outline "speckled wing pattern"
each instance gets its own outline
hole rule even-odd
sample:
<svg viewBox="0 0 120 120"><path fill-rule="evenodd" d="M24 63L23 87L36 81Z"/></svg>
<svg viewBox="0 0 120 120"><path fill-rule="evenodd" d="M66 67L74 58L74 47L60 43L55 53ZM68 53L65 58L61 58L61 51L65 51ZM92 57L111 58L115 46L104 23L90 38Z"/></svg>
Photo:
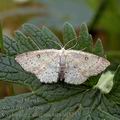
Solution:
<svg viewBox="0 0 120 120"><path fill-rule="evenodd" d="M59 69L59 61L60 59L58 54L58 50L39 50L37 51L27 52L16 56L15 60L21 65L24 70L32 73L36 75L36 76L41 82L48 83L57 82Z"/></svg>
<svg viewBox="0 0 120 120"><path fill-rule="evenodd" d="M104 58L102 57L96 56L96 55L85 52L80 51L68 50L66 52L65 50L66 58L66 64L67 66L65 72L65 82L72 84L80 84L86 81L90 76L94 76L100 73L106 69L110 64L110 62Z"/></svg>
<svg viewBox="0 0 120 120"><path fill-rule="evenodd" d="M62 49L60 50L50 49L48 50L41 50L29 52L24 53L16 56L16 60L23 68L23 69L36 75L36 76L40 81L44 83L48 83L57 82L60 77L60 70L62 67L62 72L64 76L64 80L66 83L73 84L80 84L86 81L90 76L94 76L100 73L106 69L106 67L110 65L109 61L102 57L96 56L96 55L85 52L73 50L68 50ZM62 58L66 58L62 60L63 64L60 63L60 62ZM65 66L61 66L63 65Z"/></svg>

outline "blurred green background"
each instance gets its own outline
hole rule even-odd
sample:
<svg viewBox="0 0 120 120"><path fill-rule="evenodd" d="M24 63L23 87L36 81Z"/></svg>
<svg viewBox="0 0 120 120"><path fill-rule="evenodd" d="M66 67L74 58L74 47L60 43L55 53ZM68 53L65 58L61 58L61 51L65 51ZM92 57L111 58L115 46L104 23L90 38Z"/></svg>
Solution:
<svg viewBox="0 0 120 120"><path fill-rule="evenodd" d="M120 10L120 0L0 0L0 21L2 25L3 29L3 34L13 37L14 35L14 31L20 28L21 25L25 23L31 23L36 25L40 27L44 25L48 27L62 40L62 30L64 22L67 21L71 23L74 27L76 29L76 33L79 29L80 24L84 22L87 23L89 30L93 37L93 38L95 42L98 37L102 40L104 48L106 52L106 54L109 60L116 66L120 63ZM24 87L16 85L11 85L7 83L0 82L0 98L7 96L18 94L26 92L30 91Z"/></svg>

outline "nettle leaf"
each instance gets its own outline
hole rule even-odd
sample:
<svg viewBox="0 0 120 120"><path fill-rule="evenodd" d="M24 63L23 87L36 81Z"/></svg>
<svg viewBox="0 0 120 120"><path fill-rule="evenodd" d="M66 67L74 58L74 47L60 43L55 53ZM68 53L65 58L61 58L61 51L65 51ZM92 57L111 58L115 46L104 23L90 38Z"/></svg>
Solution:
<svg viewBox="0 0 120 120"><path fill-rule="evenodd" d="M20 53L20 50L18 49L18 45L16 41L13 39L7 36L3 36L4 41L3 41L5 52L7 55L12 56L13 56Z"/></svg>
<svg viewBox="0 0 120 120"><path fill-rule="evenodd" d="M40 48L37 46L38 45L34 43L31 39L31 38L25 36L22 32L18 31L17 31L15 35L15 40L19 43L17 43L19 50L21 53L35 50L38 50Z"/></svg>
<svg viewBox="0 0 120 120"><path fill-rule="evenodd" d="M99 56L105 57L103 56L105 55L102 43L100 39L98 39L95 44L93 51L93 53Z"/></svg>
<svg viewBox="0 0 120 120"><path fill-rule="evenodd" d="M74 49L75 49L77 45L76 46L77 40L77 36L75 31L73 27L70 23L66 22L64 25L64 29L63 38L64 46L65 44L65 49L68 49L74 47Z"/></svg>
<svg viewBox="0 0 120 120"><path fill-rule="evenodd" d="M60 45L62 46L62 43L60 41L48 28L44 27L41 29L40 29L33 25L29 24L25 24L22 29L22 32L27 36L31 38L34 42L34 43L38 45L39 49L53 49L51 48L59 49L61 48Z"/></svg>
<svg viewBox="0 0 120 120"><path fill-rule="evenodd" d="M79 50L84 50L88 52L92 52L93 42L92 40L92 36L88 33L88 29L86 25L86 24L83 23L80 28L80 36L79 34L80 37L78 39L78 44Z"/></svg>
<svg viewBox="0 0 120 120"><path fill-rule="evenodd" d="M116 71L114 77L113 81L114 85L111 91L111 93L109 97L113 98L116 103L117 101L120 105L120 66L119 66Z"/></svg>
<svg viewBox="0 0 120 120"><path fill-rule="evenodd" d="M45 40L47 41L47 45L50 47L48 48L61 49L62 46L63 48L63 46L61 42L54 33L51 32L48 28L44 26L42 29L42 35L43 35Z"/></svg>
<svg viewBox="0 0 120 120"><path fill-rule="evenodd" d="M50 119L57 120L55 119L62 120L79 120L77 119L83 120L92 119L99 120L103 119L108 120L120 120L120 107L119 103L120 98L119 91L119 67L115 74L114 81L114 85L112 91L104 95L98 88L92 87L96 84L92 84L71 85L61 82L54 84L42 84L34 75L23 70L19 64L15 60L15 55L28 51L31 51L41 49L49 49L51 48L60 49L62 45L60 41L48 28L44 27L41 29L29 24L23 26L22 30L16 32L14 39L4 36L4 47L6 54L0 54L0 80L14 83L28 86L32 92L10 97L6 97L5 99L0 100L0 120L12 120L10 119L18 120L28 120L32 119L45 120L52 120ZM93 52L92 39L88 32L88 31L85 25L82 25L80 36L81 36L78 40L79 49L83 49L86 48L85 51ZM64 38L66 42L77 36L73 27L69 23L65 23L64 29L66 33L64 33ZM94 81L98 81L98 76L94 77ZM95 50L97 54L98 49L96 45ZM101 49L99 49L100 57L102 53Z"/></svg>
<svg viewBox="0 0 120 120"><path fill-rule="evenodd" d="M95 44L94 48L93 45L93 40L91 35L89 34L88 29L85 23L82 24L80 28L80 32L78 37L77 35L74 28L73 27L70 23L66 22L64 25L64 32L63 36L64 40L64 45L66 44L68 44L64 47L68 49L70 48L78 50L82 50L88 52L93 53L99 56L105 57L105 54L101 40L99 38Z"/></svg>
<svg viewBox="0 0 120 120"><path fill-rule="evenodd" d="M101 94L99 90L95 89L93 90L87 89L81 86L82 87L71 87L59 85L55 84L57 85L44 85L46 86L40 88L40 90L35 92L36 93L28 93L11 97L8 97L3 100L0 101L0 120L4 119L11 120L9 119L22 120L36 119L41 120L52 120L50 119L57 120L55 119L62 120L60 119L67 120L79 120L79 119L83 120L92 119L99 120L103 119L110 120L116 120L120 119L119 113L120 111L120 106L116 104L112 101L108 99L105 95Z"/></svg>
<svg viewBox="0 0 120 120"><path fill-rule="evenodd" d="M35 76L31 74L24 71L19 64L15 61L14 57L12 57L1 55L0 58L0 80L7 81L7 82L11 82L19 84L26 85L32 89L34 90L36 88L40 85L40 83Z"/></svg>

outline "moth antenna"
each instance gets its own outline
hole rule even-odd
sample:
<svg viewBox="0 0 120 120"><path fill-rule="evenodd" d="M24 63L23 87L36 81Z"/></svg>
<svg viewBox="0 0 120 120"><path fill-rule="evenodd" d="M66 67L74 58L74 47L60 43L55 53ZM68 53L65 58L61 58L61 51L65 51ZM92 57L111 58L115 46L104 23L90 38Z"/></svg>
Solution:
<svg viewBox="0 0 120 120"><path fill-rule="evenodd" d="M74 44L71 48L67 49L69 50L73 48L77 45L78 41L76 41L75 46Z"/></svg>
<svg viewBox="0 0 120 120"><path fill-rule="evenodd" d="M67 42L64 46L64 49L71 41L75 41L73 40L80 38L80 36L76 37ZM75 45L74 45L70 48L68 50L73 48L77 45L78 41L77 39L76 41Z"/></svg>
<svg viewBox="0 0 120 120"><path fill-rule="evenodd" d="M59 42L53 41L51 42L53 42L57 45L62 49L64 47L58 43Z"/></svg>
<svg viewBox="0 0 120 120"><path fill-rule="evenodd" d="M86 47L82 49L80 50L83 51L87 48Z"/></svg>

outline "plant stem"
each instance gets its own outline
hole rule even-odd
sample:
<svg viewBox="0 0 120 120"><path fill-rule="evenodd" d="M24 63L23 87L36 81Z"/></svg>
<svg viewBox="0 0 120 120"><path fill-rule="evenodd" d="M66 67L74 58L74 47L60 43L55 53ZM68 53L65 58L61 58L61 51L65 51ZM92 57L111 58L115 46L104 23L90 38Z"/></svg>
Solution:
<svg viewBox="0 0 120 120"><path fill-rule="evenodd" d="M108 5L110 0L102 0L100 5L94 16L94 17L89 27L89 31L91 32L95 27L96 25L99 21L107 7L107 5Z"/></svg>
<svg viewBox="0 0 120 120"><path fill-rule="evenodd" d="M0 52L3 52L4 50L3 39L2 26L0 23Z"/></svg>

